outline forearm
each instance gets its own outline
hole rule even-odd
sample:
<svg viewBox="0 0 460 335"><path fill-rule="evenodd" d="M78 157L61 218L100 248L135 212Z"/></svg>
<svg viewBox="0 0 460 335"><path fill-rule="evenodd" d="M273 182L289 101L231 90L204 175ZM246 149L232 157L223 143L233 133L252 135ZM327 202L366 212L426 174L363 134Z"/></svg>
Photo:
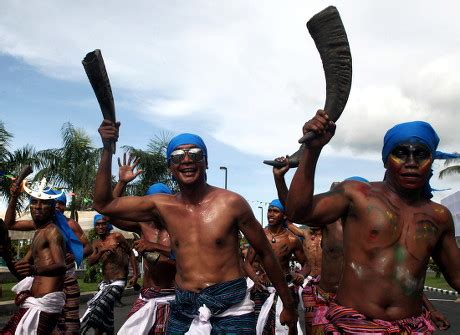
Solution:
<svg viewBox="0 0 460 335"><path fill-rule="evenodd" d="M131 252L130 258L130 262L131 264L133 277L139 277L139 273L138 268L137 261L135 256L134 253Z"/></svg>
<svg viewBox="0 0 460 335"><path fill-rule="evenodd" d="M111 157L112 155L110 149L104 146L98 170L96 176L95 182L94 195L93 208L100 212L104 212L104 208L113 198L111 188Z"/></svg>
<svg viewBox="0 0 460 335"><path fill-rule="evenodd" d="M18 198L18 196L14 195L12 195L9 201L6 213L5 214L5 218L4 220L6 228L9 228L13 227L16 221L16 209Z"/></svg>
<svg viewBox="0 0 460 335"><path fill-rule="evenodd" d="M94 253L88 257L87 260L88 265L92 266L98 262L102 255L102 252L96 251Z"/></svg>
<svg viewBox="0 0 460 335"><path fill-rule="evenodd" d="M423 304L427 310L431 312L435 310L436 310L432 303L429 300L423 292L422 294L422 298Z"/></svg>
<svg viewBox="0 0 460 335"><path fill-rule="evenodd" d="M87 242L84 246L83 253L84 257L86 258L90 256L93 252L92 246L88 243Z"/></svg>
<svg viewBox="0 0 460 335"><path fill-rule="evenodd" d="M112 195L114 198L122 196L123 193L127 184L128 183L119 180L115 186L112 192Z"/></svg>
<svg viewBox="0 0 460 335"><path fill-rule="evenodd" d="M276 188L277 190L278 198L283 206L286 206L286 202L288 193L288 189L287 185L285 181L284 175L282 176L280 176L274 175L274 179Z"/></svg>
<svg viewBox="0 0 460 335"><path fill-rule="evenodd" d="M321 150L313 150L305 149L293 178L290 188L287 195L287 201L286 213L289 221L294 222L300 222L310 213L313 201L314 181L314 177L317 163Z"/></svg>

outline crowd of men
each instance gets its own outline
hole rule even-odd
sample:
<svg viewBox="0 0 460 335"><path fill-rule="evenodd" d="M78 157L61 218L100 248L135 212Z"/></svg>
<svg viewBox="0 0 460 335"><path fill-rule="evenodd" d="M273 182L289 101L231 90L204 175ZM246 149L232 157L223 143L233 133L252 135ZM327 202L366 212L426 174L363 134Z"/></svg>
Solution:
<svg viewBox="0 0 460 335"><path fill-rule="evenodd" d="M93 208L100 213L94 217L94 228L98 237L90 244L77 222L63 215L66 199L62 192L47 188L29 192L31 220L16 220L16 208L22 184L14 183L4 222L0 222L1 252L11 271L21 281L15 286L17 310L0 334L84 334L91 328L98 334L114 334L113 310L126 285L135 286L139 277L136 257L127 240L119 232L111 232L113 225L136 236L133 247L143 258L143 279L140 293L118 334L431 334L435 328L448 329L449 323L431 304L422 292L430 256L438 265L450 286L460 292L460 251L455 242L452 216L447 208L430 200L432 196L430 183L432 161L456 156L437 151L439 137L427 122L417 121L398 124L385 133L382 160L386 170L383 181L371 182L361 177L352 177L332 184L330 191L314 195L314 182L316 165L322 149L335 134L335 125L324 111L320 111L303 126L303 133L314 132L316 137L307 141L290 187L283 178L289 168L289 157L277 158L282 166L273 169L278 198L270 203L267 214L268 226L263 229L246 200L236 193L207 184L208 150L201 136L187 133L176 136L168 144L166 155L168 167L180 190L174 194L165 184L154 183L143 196L123 196L125 186L139 175L138 160L126 155L119 162L119 181L112 190L112 143L117 141L120 124L105 120L99 128L103 149L95 183ZM103 280L83 316L78 316L79 292L74 263L80 264L84 257L90 266L101 262ZM23 259L15 261L8 250L8 230L36 230L29 251ZM240 250L242 235L248 241L249 250Z"/></svg>

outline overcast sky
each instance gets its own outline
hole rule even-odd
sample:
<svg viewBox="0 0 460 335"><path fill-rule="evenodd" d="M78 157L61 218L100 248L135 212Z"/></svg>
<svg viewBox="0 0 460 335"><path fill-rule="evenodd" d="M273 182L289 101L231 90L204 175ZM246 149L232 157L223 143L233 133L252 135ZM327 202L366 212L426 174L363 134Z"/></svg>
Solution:
<svg viewBox="0 0 460 335"><path fill-rule="evenodd" d="M99 47L102 51L113 89L118 119L122 122L119 145L145 147L149 139L161 133L193 132L202 135L209 148L209 184L224 186L224 174L220 166L228 167L228 187L246 197L260 218L259 202L270 202L276 195L271 168L262 164L262 160L292 153L297 149L302 126L325 102L325 82L320 58L305 25L311 16L332 3L321 1L172 1L40 1L32 2L2 0L0 6L0 118L14 135L13 148L29 143L40 149L61 146L60 127L67 121L88 132L97 146L101 144L97 132L102 116L81 62L86 53ZM455 1L337 1L333 4L338 8L347 32L353 59L353 82L349 102L337 126L337 134L321 157L316 182L317 191L326 191L332 182L354 175L380 181L384 173L380 153L385 131L396 123L419 119L431 122L441 138L440 151L460 151L458 109L460 105L460 42L459 3ZM452 190L435 193L435 201L460 189L459 176L439 180L436 175L443 163L436 163L432 187Z"/></svg>

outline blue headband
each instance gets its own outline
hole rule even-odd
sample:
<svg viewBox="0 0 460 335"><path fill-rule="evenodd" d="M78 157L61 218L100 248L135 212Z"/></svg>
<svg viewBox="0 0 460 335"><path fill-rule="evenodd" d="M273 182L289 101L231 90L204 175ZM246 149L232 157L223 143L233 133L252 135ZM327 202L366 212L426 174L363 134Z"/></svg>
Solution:
<svg viewBox="0 0 460 335"><path fill-rule="evenodd" d="M172 192L167 185L166 185L162 183L156 183L150 186L149 187L146 192L146 195L149 195L161 193L168 194L172 194Z"/></svg>
<svg viewBox="0 0 460 335"><path fill-rule="evenodd" d="M203 150L205 156L207 157L207 149L205 144L203 140L200 136L194 134L188 133L184 133L176 136L169 142L166 153L168 162L169 162L170 156L173 151L178 147L182 145L190 144L194 145L202 150Z"/></svg>
<svg viewBox="0 0 460 335"><path fill-rule="evenodd" d="M83 245L69 226L67 219L62 213L55 209L56 200L50 200L51 204L55 210L54 215L54 222L60 231L66 243L67 250L73 254L76 262L79 267L83 259ZM45 192L43 193L55 195L61 192L50 189L48 189L43 191Z"/></svg>
<svg viewBox="0 0 460 335"><path fill-rule="evenodd" d="M93 225L96 226L97 221L102 220L105 216L100 214L96 214L94 217L93 221ZM111 223L109 222L111 221L105 221L106 225L107 223L107 228L109 232L113 229L113 227Z"/></svg>
<svg viewBox="0 0 460 335"><path fill-rule="evenodd" d="M284 207L281 203L279 199L274 199L269 205L269 207L274 207L278 208L281 212L284 212L285 211Z"/></svg>
<svg viewBox="0 0 460 335"><path fill-rule="evenodd" d="M351 176L353 177L349 177L344 180L345 181L352 180L361 182L365 183L369 183L370 182L366 179L362 177L358 176Z"/></svg>
<svg viewBox="0 0 460 335"><path fill-rule="evenodd" d="M382 160L385 164L388 158L388 157L393 149L398 145L404 143L420 143L425 145L431 152L433 159L438 159L459 158L460 154L453 154L436 151L438 145L440 140L436 132L429 123L422 121L413 121L396 125L389 130L387 132L384 137L384 144L382 150ZM423 189L422 196L428 199L432 198L432 189L429 183L432 173L431 174Z"/></svg>

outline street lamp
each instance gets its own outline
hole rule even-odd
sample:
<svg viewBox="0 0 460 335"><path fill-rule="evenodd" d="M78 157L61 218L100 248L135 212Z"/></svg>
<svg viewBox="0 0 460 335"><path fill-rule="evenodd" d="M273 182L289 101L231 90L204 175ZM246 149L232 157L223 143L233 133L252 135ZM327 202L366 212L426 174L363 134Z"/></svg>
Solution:
<svg viewBox="0 0 460 335"><path fill-rule="evenodd" d="M263 207L259 206L257 207L260 208L261 212L261 223L263 227Z"/></svg>
<svg viewBox="0 0 460 335"><path fill-rule="evenodd" d="M221 166L220 169L225 171L225 189L227 189L227 167Z"/></svg>

